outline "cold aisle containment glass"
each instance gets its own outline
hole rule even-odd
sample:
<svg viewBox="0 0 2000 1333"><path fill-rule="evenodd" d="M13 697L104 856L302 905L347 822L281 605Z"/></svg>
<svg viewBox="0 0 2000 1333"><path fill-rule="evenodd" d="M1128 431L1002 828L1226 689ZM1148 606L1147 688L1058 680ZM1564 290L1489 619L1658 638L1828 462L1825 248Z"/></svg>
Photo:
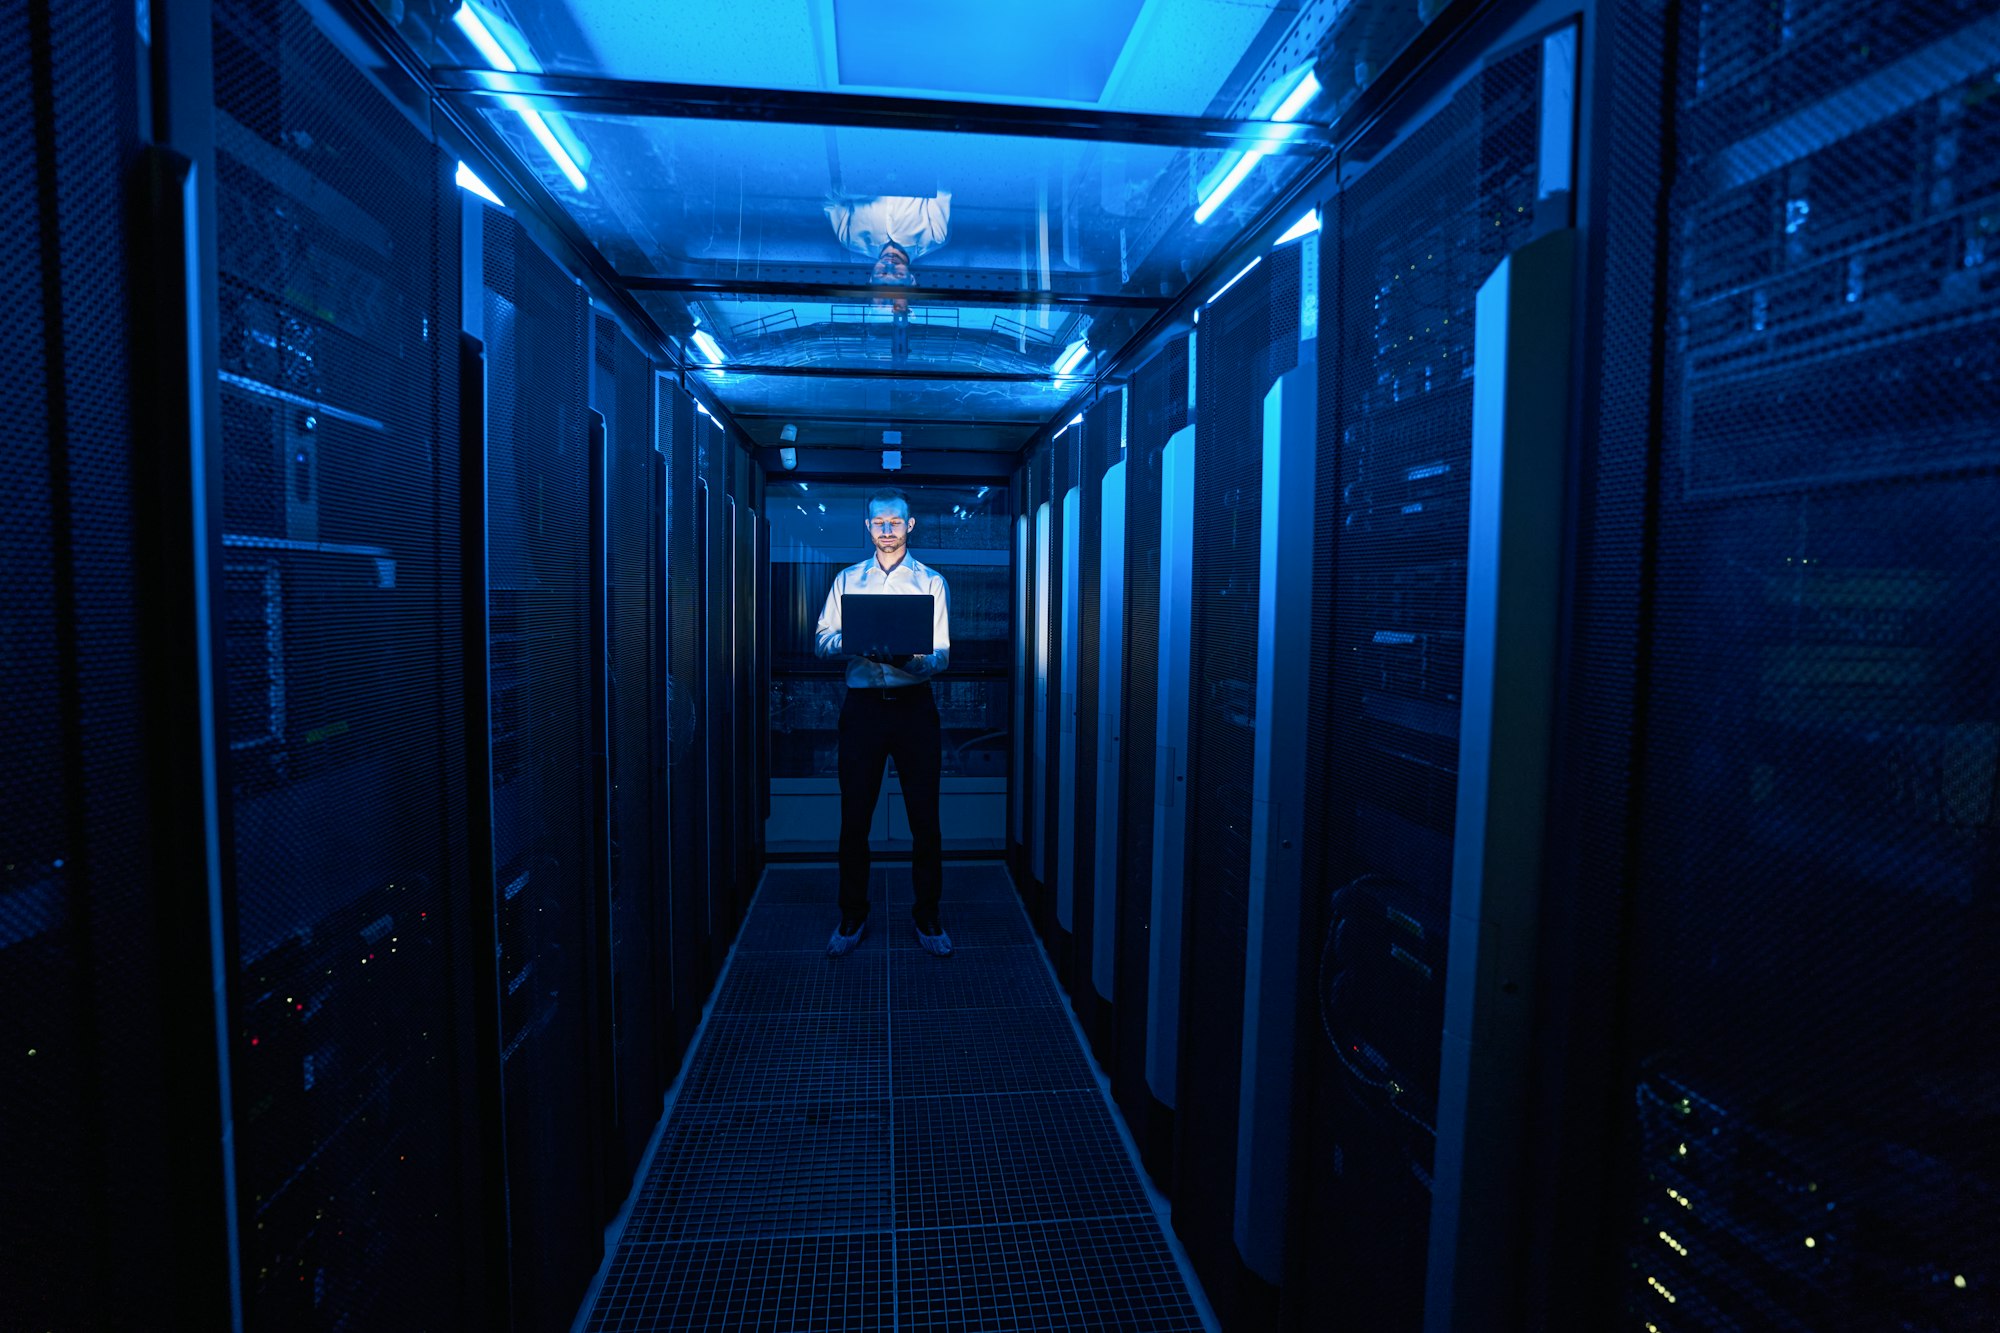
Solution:
<svg viewBox="0 0 2000 1333"><path fill-rule="evenodd" d="M2000 917L2000 19L1970 0L1150 0L917 11L864 0L776 0L703 8L553 0L29 0L0 14L0 48L23 91L0 117L9 237L0 548L0 1330L1137 1327L1961 1333L2000 1326ZM848 661L818 657L814 632L834 574L871 556L856 520L885 486L908 497L911 553L949 582L950 665L936 680L950 957L911 933L911 795L893 774L871 824L879 896L862 946L828 958Z"/></svg>

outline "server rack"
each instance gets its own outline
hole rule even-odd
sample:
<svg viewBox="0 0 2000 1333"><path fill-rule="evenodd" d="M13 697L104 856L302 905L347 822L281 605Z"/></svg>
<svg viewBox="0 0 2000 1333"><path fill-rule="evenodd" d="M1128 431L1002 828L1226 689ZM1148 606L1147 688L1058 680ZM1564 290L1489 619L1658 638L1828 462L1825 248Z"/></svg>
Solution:
<svg viewBox="0 0 2000 1333"><path fill-rule="evenodd" d="M467 1171L475 1129L454 1112L471 1087L464 715L455 685L463 668L458 558L457 349L459 237L451 162L293 8L221 3L213 9L223 556L211 575L223 631L226 714L217 720L231 819L225 937L233 943L229 1055L234 1077L241 1277L246 1327L291 1328L395 1318L450 1325L463 1313L477 1206Z"/></svg>
<svg viewBox="0 0 2000 1333"><path fill-rule="evenodd" d="M1136 372L1126 392L1129 427L1125 461L1121 696L1122 704L1119 797L1113 831L1120 843L1117 854L1116 943L1114 967L1115 1055L1111 1071L1113 1091L1155 1180L1170 1180L1163 1145L1161 1107L1146 1085L1150 937L1152 926L1154 816L1159 768L1158 719L1160 705L1162 472L1166 440L1186 424L1188 403L1186 339L1177 339Z"/></svg>
<svg viewBox="0 0 2000 1333"><path fill-rule="evenodd" d="M1323 457L1318 477L1318 588L1311 734L1321 742L1308 767L1308 813L1318 822L1304 873L1317 895L1316 1019L1303 1236L1331 1262L1299 1276L1305 1308L1345 1309L1388 1327L1414 1327L1422 1318L1450 901L1463 660L1475 293L1503 257L1535 235L1541 47L1535 43L1488 62L1418 126L1347 170L1321 239L1328 349L1320 359Z"/></svg>
<svg viewBox="0 0 2000 1333"><path fill-rule="evenodd" d="M2000 207L2000 114L1992 72L2000 28L1991 15L1955 5L1829 6L1782 28L1742 3L1670 12L1664 346L1650 615L1641 637L1643 728L1636 754L1644 784L1632 861L1630 1021L1619 1037L1620 1256L1605 1258L1620 1316L1669 1328L1972 1329L2000 1319L1989 1236L2000 1213L1990 1105L1965 1096L1994 1082L1993 891L2000 865L1999 594L1990 557L2000 496L1993 379L2000 272L1986 222Z"/></svg>
<svg viewBox="0 0 2000 1333"><path fill-rule="evenodd" d="M1122 392L1112 392L1099 399L1069 431L1075 437L1077 526L1071 545L1075 553L1073 667L1071 672L1072 794L1067 803L1073 830L1070 852L1072 958L1065 980L1092 1042L1104 1054L1108 1016L1094 1000L1093 962L1098 850L1099 683L1104 472L1116 461L1122 426Z"/></svg>
<svg viewBox="0 0 2000 1333"><path fill-rule="evenodd" d="M183 280L212 274L205 87L190 76L148 108L158 146L141 152L138 64L129 8L101 3L12 5L0 19L0 52L27 88L0 123L6 201L0 212L16 250L0 287L6 317L0 409L11 442L0 463L7 500L0 518L0 619L6 622L8 703L0 718L0 948L0 1168L9 1184L0 1194L0 1308L34 1327L137 1326L154 1318L217 1326L232 1318L225 1061L217 1061L217 982L233 972L210 930L220 867L204 850L218 807L202 777L214 743L199 721L215 696L201 681L214 647L195 632L208 589L195 577L215 532L196 523L189 499L202 493L213 403L213 305L188 306ZM206 23L157 19L153 52L206 51ZM134 406L148 423L147 450L134 450Z"/></svg>
<svg viewBox="0 0 2000 1333"><path fill-rule="evenodd" d="M1299 258L1295 248L1265 258L1203 312L1196 402L1202 446L1195 472L1194 506L1203 533L1193 552L1194 599L1190 733L1186 932L1202 943L1184 956L1174 1220L1224 1322L1252 1317L1233 1234L1238 1116L1249 898L1258 624L1264 394L1298 360Z"/></svg>
<svg viewBox="0 0 2000 1333"><path fill-rule="evenodd" d="M1110 1007L1115 1000L1122 831L1118 822L1123 739L1125 490L1127 470L1123 454L1129 398L1123 391L1118 396L1118 447L1103 476L1099 505L1098 630L1095 825L1093 846L1090 982L1099 1007L1098 1040L1103 1063L1111 1065L1115 1044Z"/></svg>
<svg viewBox="0 0 2000 1333"><path fill-rule="evenodd" d="M494 894L499 946L500 1032L513 1308L518 1327L553 1327L562 1319L597 1262L591 1235L616 1187L605 1177L607 1103L599 1094L597 907L592 825L599 808L595 759L604 732L592 730L592 672L603 670L589 647L591 558L588 309L583 292L510 216L469 202L481 212L486 363L487 539Z"/></svg>
<svg viewBox="0 0 2000 1333"><path fill-rule="evenodd" d="M664 377L658 383L658 414L665 465L665 555L666 679L659 685L666 717L669 802L670 909L672 920L673 993L676 1046L684 1050L698 1022L702 1000L714 975L708 942L706 778L697 695L700 655L695 431L698 418L692 398Z"/></svg>
<svg viewBox="0 0 2000 1333"><path fill-rule="evenodd" d="M657 683L665 668L658 651L665 638L657 621L661 551L655 539L654 498L664 464L655 448L653 364L627 336L599 321L600 336L609 338L610 356L598 359L598 401L608 408L605 513L607 640L604 654L610 736L608 805L610 848L608 888L616 1124L613 1180L627 1179L636 1168L658 1116L674 1050L667 1029L660 1029L657 996L670 991L663 814L668 802L663 757L656 748Z"/></svg>

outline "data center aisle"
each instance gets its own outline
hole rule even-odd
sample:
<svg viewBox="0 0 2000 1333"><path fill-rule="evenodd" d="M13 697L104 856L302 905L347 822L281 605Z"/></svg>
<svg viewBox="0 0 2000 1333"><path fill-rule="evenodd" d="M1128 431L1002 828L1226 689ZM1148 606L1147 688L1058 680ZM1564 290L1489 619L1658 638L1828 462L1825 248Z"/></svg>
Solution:
<svg viewBox="0 0 2000 1333"><path fill-rule="evenodd" d="M835 960L823 952L836 915L833 867L774 867L766 873L644 1171L642 1184L581 1328L590 1333L655 1329L812 1330L1214 1329L1213 1318L1144 1181L1003 866L948 864L942 910L957 952L940 960L919 948L910 928L911 885L907 866L875 870L869 935L851 955Z"/></svg>

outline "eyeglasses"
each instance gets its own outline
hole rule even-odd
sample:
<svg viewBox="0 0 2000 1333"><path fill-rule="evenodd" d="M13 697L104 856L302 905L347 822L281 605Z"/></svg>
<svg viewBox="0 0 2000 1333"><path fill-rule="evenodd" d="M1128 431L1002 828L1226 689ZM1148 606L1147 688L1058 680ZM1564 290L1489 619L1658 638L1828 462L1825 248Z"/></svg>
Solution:
<svg viewBox="0 0 2000 1333"><path fill-rule="evenodd" d="M894 535L903 531L906 525L902 519L885 519L883 520L867 520L867 526L872 530L885 535Z"/></svg>

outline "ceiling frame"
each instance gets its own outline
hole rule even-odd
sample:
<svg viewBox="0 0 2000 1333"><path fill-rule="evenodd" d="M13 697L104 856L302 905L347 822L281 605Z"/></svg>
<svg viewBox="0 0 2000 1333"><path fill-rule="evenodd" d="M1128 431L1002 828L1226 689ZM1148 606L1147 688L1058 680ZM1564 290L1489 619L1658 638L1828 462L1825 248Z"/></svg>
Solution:
<svg viewBox="0 0 2000 1333"><path fill-rule="evenodd" d="M505 98L542 110L653 119L704 120L883 129L1130 144L1189 149L1261 149L1271 155L1321 156L1333 148L1329 127L1307 121L1277 122L934 99L625 80L572 74L512 72L462 67L434 67L428 72L435 89L448 100L467 105Z"/></svg>

